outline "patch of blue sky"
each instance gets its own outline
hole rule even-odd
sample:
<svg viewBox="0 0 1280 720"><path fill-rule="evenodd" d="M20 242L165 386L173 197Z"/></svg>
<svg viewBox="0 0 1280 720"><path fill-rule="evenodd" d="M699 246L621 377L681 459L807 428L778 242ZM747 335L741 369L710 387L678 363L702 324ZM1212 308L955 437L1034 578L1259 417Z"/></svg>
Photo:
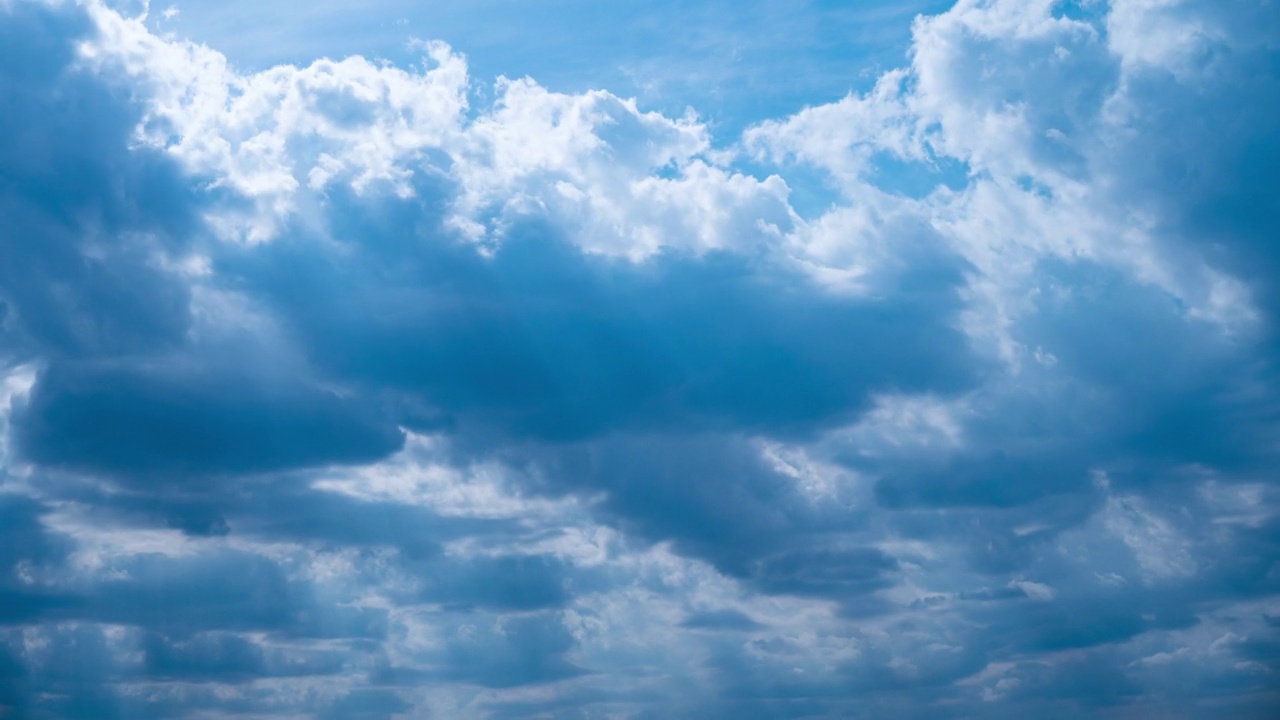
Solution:
<svg viewBox="0 0 1280 720"><path fill-rule="evenodd" d="M419 60L410 40L443 40L467 56L473 78L482 94L496 77L531 77L552 91L572 93L604 88L622 97L635 97L643 109L678 116L690 107L710 125L717 141L730 144L747 125L868 89L883 71L905 64L913 17L947 9L948 0L712 0L705 2L622 0L477 0L466 2L387 0L356 4L326 0L274 3L230 0L216 3L152 4L150 25L160 32L170 32L215 46L243 71L259 70L280 63L306 64L320 56L336 58L357 54L406 66Z"/></svg>

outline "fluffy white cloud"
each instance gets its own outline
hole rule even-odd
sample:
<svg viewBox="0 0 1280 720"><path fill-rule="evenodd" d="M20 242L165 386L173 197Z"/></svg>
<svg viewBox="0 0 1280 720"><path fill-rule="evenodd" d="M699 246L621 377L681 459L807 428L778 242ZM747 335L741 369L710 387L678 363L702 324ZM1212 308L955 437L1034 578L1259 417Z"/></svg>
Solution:
<svg viewBox="0 0 1280 720"><path fill-rule="evenodd" d="M676 120L638 109L634 100L624 100L600 90L574 96L549 92L530 80L501 80L498 84L498 97L492 110L481 114L468 126L453 167L461 189L450 222L475 240L500 240L505 224L523 216L545 217L570 234L584 250L642 259L664 248L704 250L746 247L775 240L792 222L785 183L775 176L762 181L709 164L707 129L691 116Z"/></svg>
<svg viewBox="0 0 1280 720"><path fill-rule="evenodd" d="M785 183L777 176L761 180L714 165L706 128L692 116L672 120L602 90L572 96L548 91L530 79L499 79L493 104L468 114L469 81L465 59L440 42L422 42L423 68L409 71L357 57L317 61L306 67L281 66L253 74L239 74L216 49L150 34L141 18L124 17L96 3L88 5L101 34L81 46L82 57L100 72L113 76L122 70L147 105L137 140L168 152L215 191L223 187L252 204L239 210L233 200L208 218L219 235L256 242L270 239L295 217L315 229L316 204L325 202L325 188L339 181L361 194L379 185L402 197L412 197L414 173L434 175L454 184L448 226L472 241L496 246L510 223L526 217L544 218L570 233L586 251L642 259L664 248L702 251L773 243L793 222Z"/></svg>
<svg viewBox="0 0 1280 720"><path fill-rule="evenodd" d="M1215 27L1215 16L1188 2L1118 2L1105 10L1094 3L1092 20L1062 15L1059 2L960 2L946 13L916 19L910 68L885 74L872 91L752 127L742 138L746 149L761 157L808 164L827 172L848 201L797 230L797 245L833 279L859 272L846 258L866 245L868 218L883 217L889 204L875 185L879 157L909 162L939 187L921 202L897 201L897 208L937 231L978 270L971 284L971 334L998 344L1011 362L1023 353L1008 327L1028 310L1026 294L1037 291L1036 270L1045 259L1084 260L1118 267L1138 281L1171 293L1187 306L1188 319L1208 320L1228 332L1250 332L1258 315L1248 288L1198 253L1170 244L1165 219L1125 191L1132 162L1127 149L1148 118L1162 113L1162 99L1135 88L1135 78L1157 69L1180 73L1213 43L1226 47L1255 42ZM960 164L968 173L968 182L958 191L946 187L936 169L942 160ZM1189 74L1181 91L1193 94L1212 69ZM901 224L872 231L876 238L902 237Z"/></svg>
<svg viewBox="0 0 1280 720"><path fill-rule="evenodd" d="M236 72L220 52L193 43L162 39L150 33L141 20L123 17L92 2L88 7L100 33L80 46L84 60L108 75L123 71L146 101L147 110L138 128L138 141L166 150L194 175L206 178L211 190L224 187L252 203L252 209L209 218L221 233L254 242L270 239L291 216L319 200L315 192L338 180L361 192L377 183L386 183L398 196L411 194L410 178L428 151L456 141L466 107L467 74L465 61L442 42L425 44L422 71L408 71L353 56L340 61L319 60L304 68L281 66L248 76Z"/></svg>

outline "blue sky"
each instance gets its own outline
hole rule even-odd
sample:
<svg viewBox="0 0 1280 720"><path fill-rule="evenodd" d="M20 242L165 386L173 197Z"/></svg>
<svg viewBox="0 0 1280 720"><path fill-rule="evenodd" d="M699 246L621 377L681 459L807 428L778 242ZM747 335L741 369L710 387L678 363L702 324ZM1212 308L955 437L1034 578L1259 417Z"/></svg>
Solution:
<svg viewBox="0 0 1280 720"><path fill-rule="evenodd" d="M563 2L219 4L0 1L0 718L1271 718L1280 704L1280 334L1280 208L1280 5L1264 0L971 0L907 3L605 3Z"/></svg>
<svg viewBox="0 0 1280 720"><path fill-rule="evenodd" d="M278 63L306 64L319 57L340 57L355 54L406 64L418 59L405 42L411 38L442 39L467 56L472 77L481 92L498 76L534 78L546 88L564 93L600 89L639 99L646 108L677 116L692 107L730 140L747 125L870 87L881 72L901 64L910 41L911 20L919 13L946 10L947 0L859 0L855 2L754 0L747 2L625 2L489 0L462 3L385 1L354 9L347 3L325 1L302 4L237 2L173 5L179 13L168 18L153 12L149 27L212 45L242 69L260 70Z"/></svg>

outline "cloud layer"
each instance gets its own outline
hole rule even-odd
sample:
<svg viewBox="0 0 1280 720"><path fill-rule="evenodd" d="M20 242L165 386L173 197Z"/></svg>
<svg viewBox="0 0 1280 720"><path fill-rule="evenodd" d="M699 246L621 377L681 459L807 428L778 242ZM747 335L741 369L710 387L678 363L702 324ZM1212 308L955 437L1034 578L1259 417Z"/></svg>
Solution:
<svg viewBox="0 0 1280 720"><path fill-rule="evenodd" d="M671 118L604 90L564 95L524 77L483 85L446 43L417 42L422 61L406 68L357 56L242 73L217 50L158 33L136 9L20 0L0 4L0 674L0 717L895 717L1269 717L1280 704L1280 545L1277 202L1280 6L1262 0L960 1L944 13L916 18L905 66L883 73L870 91L755 122L740 137L719 137L694 112Z"/></svg>

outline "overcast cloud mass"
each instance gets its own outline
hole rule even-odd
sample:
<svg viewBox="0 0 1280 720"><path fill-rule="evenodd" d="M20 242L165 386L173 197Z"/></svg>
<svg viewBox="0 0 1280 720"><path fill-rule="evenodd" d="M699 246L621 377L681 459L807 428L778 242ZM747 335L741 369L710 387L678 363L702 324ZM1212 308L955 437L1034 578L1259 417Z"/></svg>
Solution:
<svg viewBox="0 0 1280 720"><path fill-rule="evenodd" d="M225 3L163 7L133 0L0 0L0 718L1141 718L1266 720L1280 713L1280 6L1271 0L961 0L957 2L507 3Z"/></svg>

